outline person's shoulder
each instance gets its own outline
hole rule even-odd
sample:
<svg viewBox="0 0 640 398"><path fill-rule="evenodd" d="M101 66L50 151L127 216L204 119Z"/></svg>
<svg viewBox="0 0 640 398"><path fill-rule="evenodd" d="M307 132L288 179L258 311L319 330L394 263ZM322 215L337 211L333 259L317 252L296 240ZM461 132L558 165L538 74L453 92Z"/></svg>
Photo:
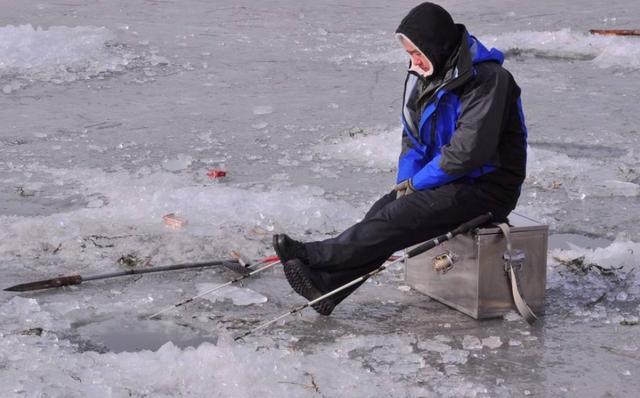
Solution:
<svg viewBox="0 0 640 398"><path fill-rule="evenodd" d="M476 80L476 84L495 82L501 81L506 82L513 82L513 77L510 72L499 63L497 62L483 62L478 64L474 65L474 80Z"/></svg>
<svg viewBox="0 0 640 398"><path fill-rule="evenodd" d="M478 93L488 93L495 90L504 91L502 90L510 91L517 86L513 77L510 72L497 62L484 62L474 65L474 71L473 75L460 89L460 94L464 96L469 95L475 95Z"/></svg>

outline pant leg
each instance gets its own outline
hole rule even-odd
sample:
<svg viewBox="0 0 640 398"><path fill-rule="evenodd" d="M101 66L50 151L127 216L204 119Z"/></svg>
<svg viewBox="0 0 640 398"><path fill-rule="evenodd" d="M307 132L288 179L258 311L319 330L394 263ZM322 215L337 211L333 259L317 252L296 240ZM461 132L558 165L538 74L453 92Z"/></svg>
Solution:
<svg viewBox="0 0 640 398"><path fill-rule="evenodd" d="M454 183L432 190L420 191L393 201L387 200L377 211L334 238L305 244L311 269L320 272L327 287L333 286L335 281L344 279L339 275L356 274L363 274L379 266L394 252L447 232L460 224L489 211L498 217L504 217L512 209L488 199L479 187L465 183Z"/></svg>
<svg viewBox="0 0 640 398"><path fill-rule="evenodd" d="M494 195L487 195L481 187L472 184L456 183L433 190L420 191L396 200L394 194L392 201L390 194L377 201L362 221L349 228L337 237L323 241L306 243L312 279L326 292L333 290L381 266L392 253L442 234L473 218L490 211L494 214L495 219L504 219L515 206L517 199L497 202ZM359 283L333 296L337 305L363 284Z"/></svg>
<svg viewBox="0 0 640 398"><path fill-rule="evenodd" d="M364 218L365 220L372 217L379 211L384 207L390 203L396 200L397 191L393 190L391 192L383 196L374 203L365 215Z"/></svg>
<svg viewBox="0 0 640 398"><path fill-rule="evenodd" d="M332 270L312 269L312 277L315 283L322 288L324 292L329 292L354 280L378 268L388 260L389 256L384 257L376 260L362 267L354 268L345 268L337 270ZM336 304L340 302L364 283L364 281L353 285L337 294L335 297Z"/></svg>
<svg viewBox="0 0 640 398"><path fill-rule="evenodd" d="M385 256L362 267L356 268L346 268L339 270L330 271L313 269L311 276L313 280L323 291L327 292L335 289L379 267L387 260L389 256ZM396 200L397 191L393 190L390 193L386 194L377 200L366 213L363 220L366 220L374 216L383 208L390 203ZM358 283L338 294L335 299L340 302L359 287L363 283Z"/></svg>

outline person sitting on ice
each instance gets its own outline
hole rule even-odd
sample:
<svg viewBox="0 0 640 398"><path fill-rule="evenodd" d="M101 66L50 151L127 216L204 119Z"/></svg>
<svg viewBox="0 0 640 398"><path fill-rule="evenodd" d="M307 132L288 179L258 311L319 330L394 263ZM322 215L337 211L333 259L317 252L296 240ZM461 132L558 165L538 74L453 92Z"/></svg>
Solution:
<svg viewBox="0 0 640 398"><path fill-rule="evenodd" d="M455 24L448 12L436 4L425 2L412 9L396 29L396 36L411 59L405 83L402 110L402 146L395 189L375 202L363 219L334 238L303 243L283 234L273 235L273 246L282 263L287 281L296 292L309 300L315 299L379 267L395 252L442 234L479 215L491 212L496 220L504 220L515 207L525 178L527 133L520 98L521 91L511 74L502 66L503 54L495 49L488 49L462 25ZM357 288L358 284L312 305L319 314L329 315L340 302Z"/></svg>

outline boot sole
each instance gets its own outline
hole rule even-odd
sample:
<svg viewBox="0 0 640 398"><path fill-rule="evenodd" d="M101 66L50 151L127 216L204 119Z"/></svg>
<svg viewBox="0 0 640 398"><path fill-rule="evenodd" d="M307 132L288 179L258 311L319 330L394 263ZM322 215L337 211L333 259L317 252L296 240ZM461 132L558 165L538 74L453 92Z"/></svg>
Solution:
<svg viewBox="0 0 640 398"><path fill-rule="evenodd" d="M317 289L311 280L305 273L298 261L300 260L291 260L284 265L283 269L288 282L295 292L311 301L323 295L321 291ZM310 306L315 310L315 311L322 315L327 316L331 314L335 307L335 303L330 297Z"/></svg>

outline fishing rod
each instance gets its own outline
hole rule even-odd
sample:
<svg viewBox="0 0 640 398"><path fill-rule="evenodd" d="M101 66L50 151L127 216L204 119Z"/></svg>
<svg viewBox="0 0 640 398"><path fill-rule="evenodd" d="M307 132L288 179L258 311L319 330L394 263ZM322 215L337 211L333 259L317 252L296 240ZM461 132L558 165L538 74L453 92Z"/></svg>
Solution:
<svg viewBox="0 0 640 398"><path fill-rule="evenodd" d="M273 256L265 258L261 261L262 263L269 262L273 260L274 262L266 265L253 271L236 278L230 281L221 284L213 288L198 295L169 306L147 317L147 319L151 319L165 312L170 310L184 305L197 299L214 292L225 287L236 283L248 278L252 277L256 274L264 271L280 263L280 261L277 256ZM395 260L399 257L395 256L391 256L389 260Z"/></svg>
<svg viewBox="0 0 640 398"><path fill-rule="evenodd" d="M259 330L266 328L271 325L288 316L301 311L354 285L365 281L371 277L376 275L391 266L423 253L437 246L442 243L451 239L457 235L465 233L473 229L481 226L491 221L494 216L489 212L473 219L459 226L453 230L430 240L412 249L403 255L389 263L388 265L384 265L329 292L317 298L295 307L289 311L239 335L233 338L235 342Z"/></svg>
<svg viewBox="0 0 640 398"><path fill-rule="evenodd" d="M131 269L127 270L94 275L83 276L78 274L64 276L32 282L15 285L4 289L6 291L21 292L76 285L89 281L113 278L123 276L162 272L176 270L190 269L217 266L224 266L239 273L246 273L251 264L248 264L240 258L236 259L220 260L206 262L178 264L142 269ZM278 257L272 256L257 261L261 263L273 261Z"/></svg>

